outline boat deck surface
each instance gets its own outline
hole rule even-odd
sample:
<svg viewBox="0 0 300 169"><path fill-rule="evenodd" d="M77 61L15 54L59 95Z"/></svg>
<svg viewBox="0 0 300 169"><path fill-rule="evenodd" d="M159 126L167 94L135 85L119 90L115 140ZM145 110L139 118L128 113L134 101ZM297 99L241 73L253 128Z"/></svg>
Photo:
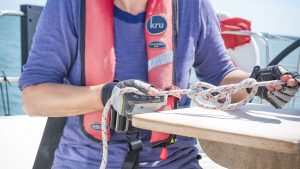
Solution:
<svg viewBox="0 0 300 169"><path fill-rule="evenodd" d="M31 169L35 158L46 121L46 118L36 117L29 117L25 115L18 116L0 117L0 160L1 158L0 168L7 169ZM210 159L207 156L198 145L202 158L199 162L203 169L225 169L219 165L215 163Z"/></svg>

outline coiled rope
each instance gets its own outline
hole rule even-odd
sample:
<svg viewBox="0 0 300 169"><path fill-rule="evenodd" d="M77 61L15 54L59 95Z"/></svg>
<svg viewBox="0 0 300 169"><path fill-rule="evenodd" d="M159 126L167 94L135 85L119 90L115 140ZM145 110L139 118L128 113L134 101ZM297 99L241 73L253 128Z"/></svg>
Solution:
<svg viewBox="0 0 300 169"><path fill-rule="evenodd" d="M280 80L267 81L263 82L258 82L254 79L250 78L245 80L240 83L221 86L215 86L205 82L198 82L194 84L188 89L175 90L163 91L159 91L158 96L175 95L173 96L182 95L186 95L190 98L200 107L207 108L207 109L230 110L235 109L239 107L244 105L252 100L256 94L259 87L263 86L276 85L282 85L286 83ZM128 87L128 88L121 89L115 92L108 101L105 106L103 111L102 118L102 145L103 143L102 150L102 160L101 164L100 169L105 169L107 164L108 154L108 139L107 135L109 127L107 124L107 119L109 112L114 100L121 95L128 93L144 94L135 88ZM231 103L231 94L235 93L246 88L252 88L251 92L246 96L246 98L236 103ZM222 102L219 101L222 100Z"/></svg>

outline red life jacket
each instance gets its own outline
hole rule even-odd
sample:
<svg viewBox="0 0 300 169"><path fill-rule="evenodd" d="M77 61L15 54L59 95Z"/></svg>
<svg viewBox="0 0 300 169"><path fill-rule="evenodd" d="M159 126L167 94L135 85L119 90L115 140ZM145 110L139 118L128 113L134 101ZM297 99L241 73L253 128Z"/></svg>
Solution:
<svg viewBox="0 0 300 169"><path fill-rule="evenodd" d="M82 85L89 86L98 85L114 81L115 67L114 32L113 30L114 16L113 10L114 6L114 0L86 0L82 5L81 16L82 25L81 30L81 40L82 74ZM164 89L171 86L173 82L173 34L172 11L172 0L148 0L145 28L145 34L147 47L148 69L148 82L152 84L157 88ZM101 132L101 125L102 111L96 111L81 116L81 122L84 133L90 138L96 141L101 141L102 137ZM159 144L174 141L171 135L164 133L152 132L151 142L153 146L159 146ZM170 97L167 105L161 108L160 110L167 110L174 109L175 99Z"/></svg>

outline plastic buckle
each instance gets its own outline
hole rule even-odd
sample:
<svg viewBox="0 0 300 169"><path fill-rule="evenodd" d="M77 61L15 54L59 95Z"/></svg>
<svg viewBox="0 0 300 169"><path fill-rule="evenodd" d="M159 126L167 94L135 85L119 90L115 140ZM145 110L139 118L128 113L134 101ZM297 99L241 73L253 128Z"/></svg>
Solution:
<svg viewBox="0 0 300 169"><path fill-rule="evenodd" d="M143 150L143 146L141 140L139 139L132 141L128 143L128 151L133 152L139 152Z"/></svg>
<svg viewBox="0 0 300 169"><path fill-rule="evenodd" d="M166 147L175 143L176 135L170 134L170 137L166 140L165 140L158 142L151 143L151 147L154 148L162 147Z"/></svg>
<svg viewBox="0 0 300 169"><path fill-rule="evenodd" d="M128 151L133 152L138 152L143 150L143 147L141 139L139 139L139 134L137 130L138 129L132 129L134 130L129 130L126 134L128 142Z"/></svg>

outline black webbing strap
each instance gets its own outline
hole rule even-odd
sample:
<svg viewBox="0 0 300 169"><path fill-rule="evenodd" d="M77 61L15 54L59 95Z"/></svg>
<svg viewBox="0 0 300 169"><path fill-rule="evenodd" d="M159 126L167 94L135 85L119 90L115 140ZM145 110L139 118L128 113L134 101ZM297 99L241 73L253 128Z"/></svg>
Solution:
<svg viewBox="0 0 300 169"><path fill-rule="evenodd" d="M126 134L128 142L128 151L122 167L122 169L138 169L139 167L139 152L143 150L142 143L139 137L139 135L138 130L134 127L130 125L128 130Z"/></svg>
<svg viewBox="0 0 300 169"><path fill-rule="evenodd" d="M122 169L138 169L139 167L139 152L136 152L138 153L128 151L127 155L126 156L125 160L123 164Z"/></svg>
<svg viewBox="0 0 300 169"><path fill-rule="evenodd" d="M60 139L62 135L66 120L66 118L48 118L44 131L39 147L35 160L33 167L33 169L51 169L54 158L54 153L60 141Z"/></svg>

